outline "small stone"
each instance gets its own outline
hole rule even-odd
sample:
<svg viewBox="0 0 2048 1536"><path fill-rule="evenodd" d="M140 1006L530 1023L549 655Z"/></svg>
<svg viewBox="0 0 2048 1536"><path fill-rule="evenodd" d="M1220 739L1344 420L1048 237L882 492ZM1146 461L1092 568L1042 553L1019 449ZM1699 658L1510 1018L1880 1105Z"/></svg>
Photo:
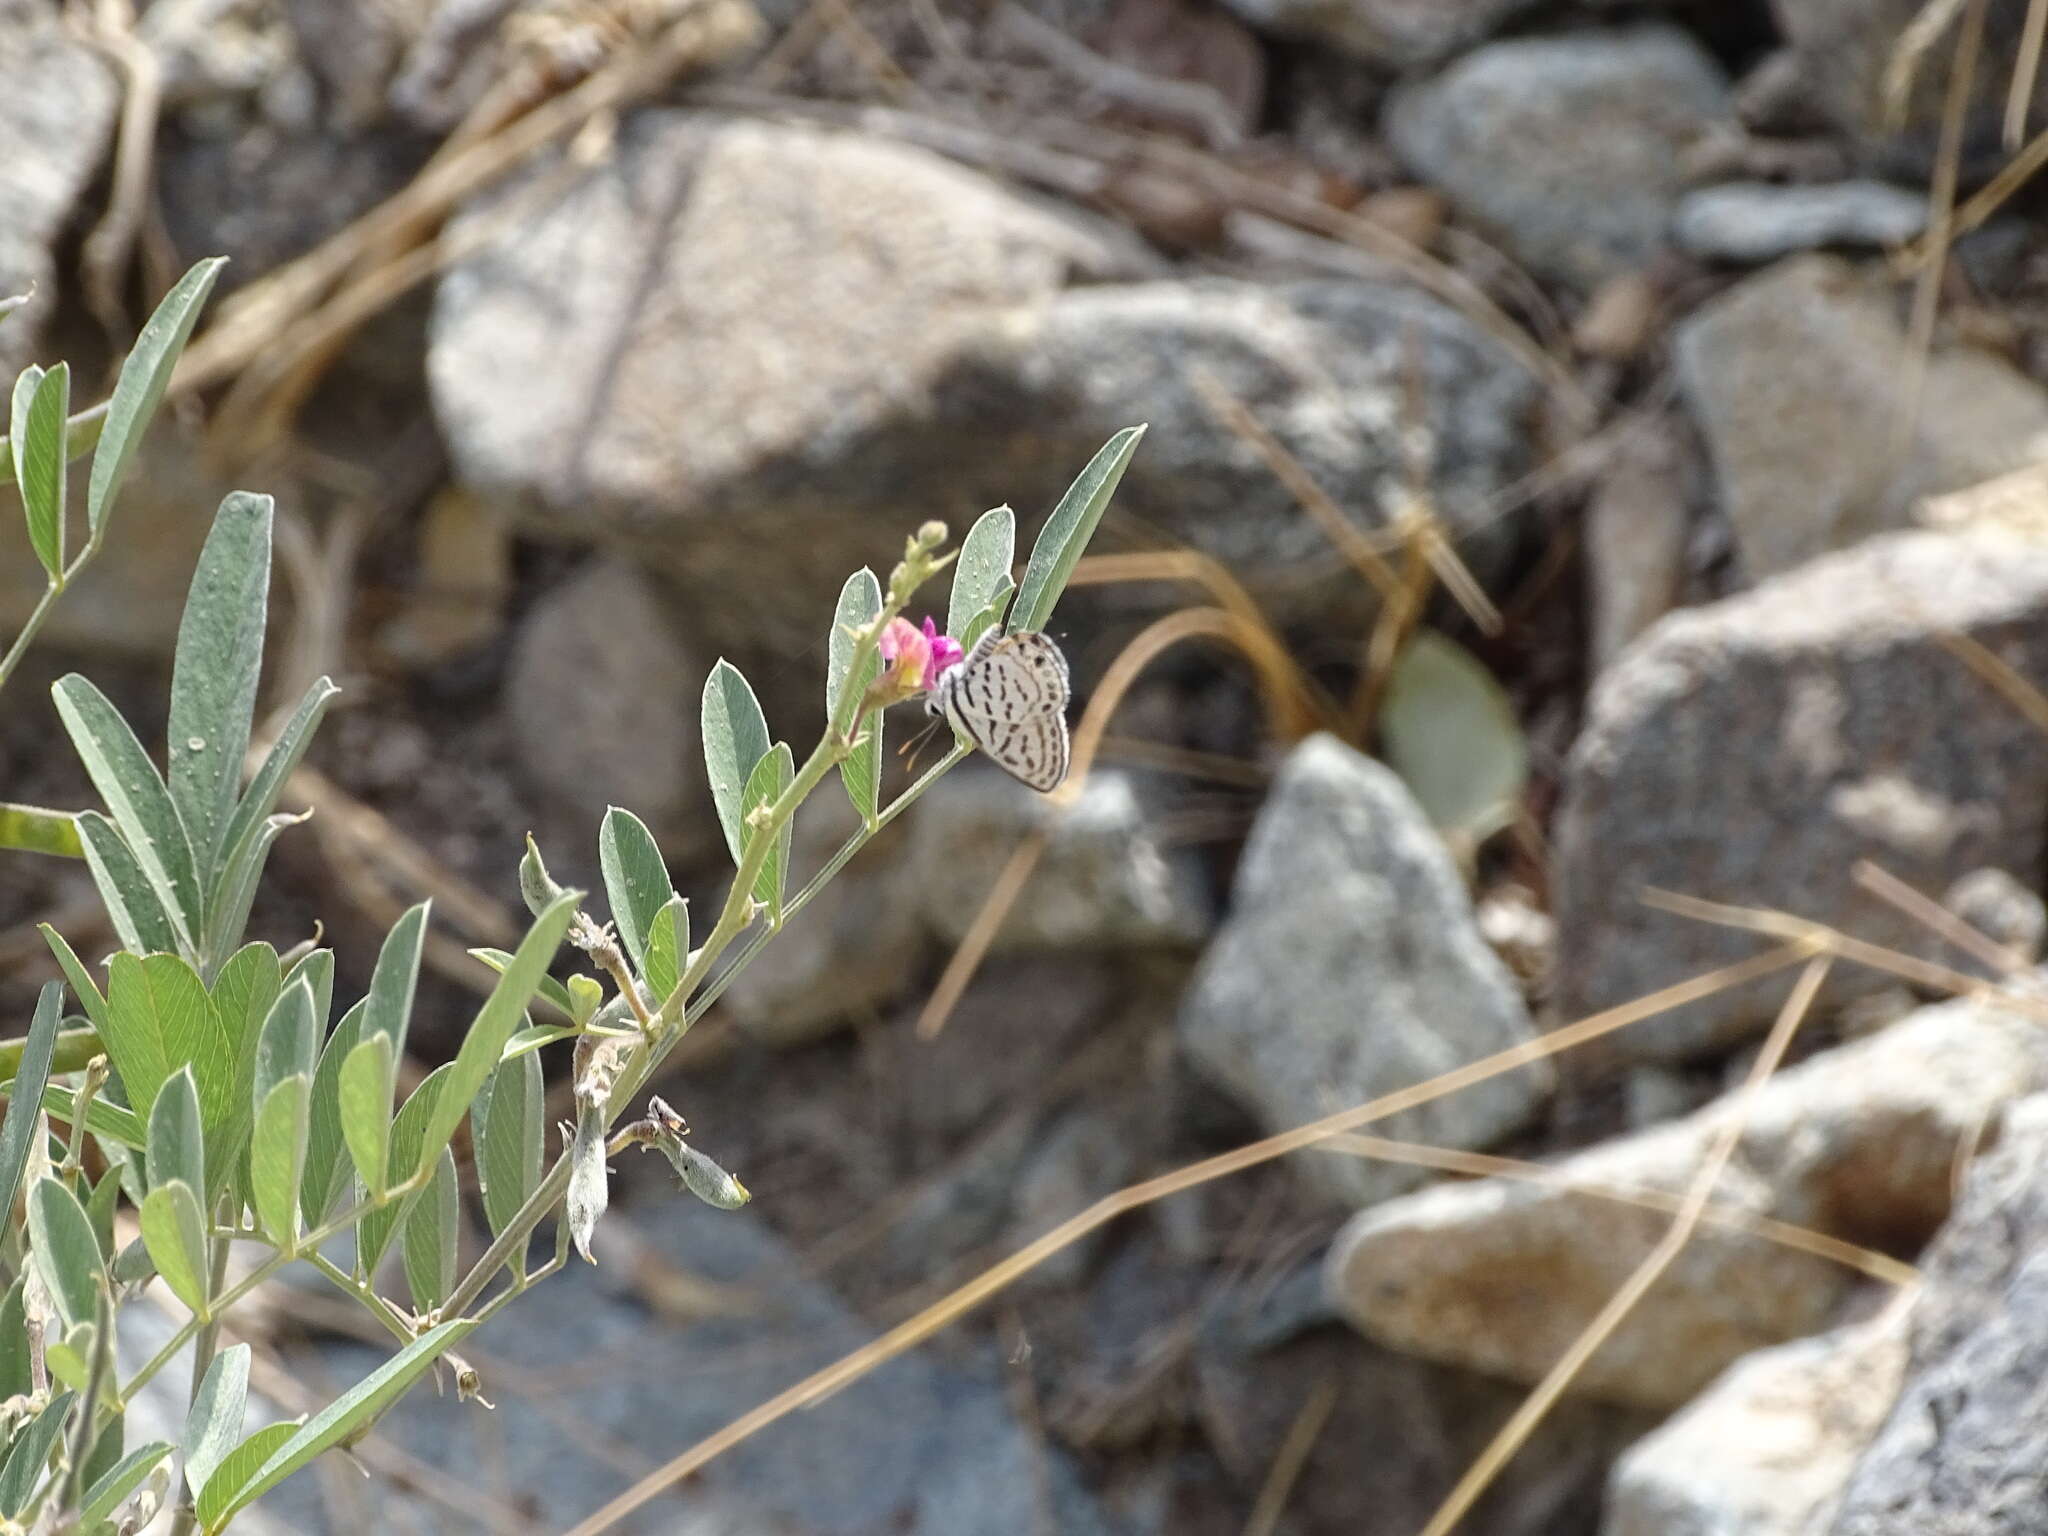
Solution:
<svg viewBox="0 0 2048 1536"><path fill-rule="evenodd" d="M1394 773L1326 734L1294 748L1276 780L1244 850L1227 919L1189 986L1178 1030L1193 1062L1277 1133L1533 1038L1527 1009L1510 973L1476 930L1470 899L1446 848ZM1469 1150L1486 1147L1529 1121L1549 1087L1549 1070L1539 1063L1394 1117L1374 1128L1386 1136ZM1325 1156L1300 1165L1322 1194L1356 1206L1411 1187L1425 1175L1413 1167Z"/></svg>
<svg viewBox="0 0 2048 1536"><path fill-rule="evenodd" d="M1942 904L1966 923L2008 950L2017 963L2028 966L2040 958L2044 940L2048 935L2048 907L2039 893L2003 868L1987 867L1963 876L1943 895Z"/></svg>
<svg viewBox="0 0 2048 1536"><path fill-rule="evenodd" d="M1443 191L1460 211L1495 234L1515 257L1539 276L1588 292L1614 276L1645 266L1664 244L1672 212L1684 185L1682 160L1689 144L1733 118L1727 84L1717 63L1688 34L1665 24L1495 42L1476 49L1439 73L1397 90L1389 100L1381 125L1398 155L1419 178Z"/></svg>
<svg viewBox="0 0 2048 1536"><path fill-rule="evenodd" d="M1539 1381L1668 1229L1672 1214L1571 1189L1572 1184L1683 1193L1735 1100L1725 1098L1674 1124L1622 1137L1553 1165L1541 1182L1497 1178L1439 1186L1384 1203L1355 1217L1332 1249L1327 1276L1331 1298L1362 1331L1380 1344L1525 1383ZM1931 1007L1880 1035L1821 1054L1774 1077L1756 1096L1741 1143L1714 1190L1715 1205L1798 1225L1889 1253L1908 1252L1934 1232L1949 1210L1954 1159L2010 1101L2048 1084L2048 1033L2030 1016L1963 1000ZM1678 1259L1573 1382L1575 1392L1658 1410L1677 1407L1738 1357L1827 1327L1859 1277L1843 1264L1769 1241L1746 1227L1707 1222L1698 1227Z"/></svg>
<svg viewBox="0 0 2048 1536"><path fill-rule="evenodd" d="M1899 372L1908 343L1887 284L1834 257L1793 257L1745 281L1689 316L1675 331L1678 384L1708 443L1722 504L1733 524L1744 569L1755 579L1885 530L1907 526L1916 499L1972 484L2048 455L2048 393L1993 354L1966 346L1938 347L1930 357L1917 417L1901 452Z"/></svg>
<svg viewBox="0 0 2048 1536"><path fill-rule="evenodd" d="M1283 35L1320 40L1375 64L1404 67L1435 62L1485 37L1514 15L1532 6L1536 0L1411 0L1224 0L1244 20Z"/></svg>
<svg viewBox="0 0 2048 1536"><path fill-rule="evenodd" d="M1927 195L1876 181L1850 181L1825 186L1730 183L1697 189L1679 201L1672 232L1679 247L1698 258L1759 265L1793 253L1828 247L1891 247L1918 237L1927 223Z"/></svg>
<svg viewBox="0 0 2048 1536"><path fill-rule="evenodd" d="M1598 481L1586 512L1586 554L1591 586L1591 653L1596 672L1610 666L1630 642L1678 605L1683 583L1691 522L1676 434L1662 421L1652 421L1624 437Z"/></svg>

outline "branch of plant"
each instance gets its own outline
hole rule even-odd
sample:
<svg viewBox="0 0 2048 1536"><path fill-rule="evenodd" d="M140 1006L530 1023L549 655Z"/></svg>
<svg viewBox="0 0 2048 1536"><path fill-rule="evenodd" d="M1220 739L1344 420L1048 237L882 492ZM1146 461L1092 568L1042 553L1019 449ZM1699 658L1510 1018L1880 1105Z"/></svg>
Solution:
<svg viewBox="0 0 2048 1536"><path fill-rule="evenodd" d="M0 656L0 688L4 688L27 648L32 642L54 608L57 599L99 551L106 526L104 521L100 530L91 536L73 561L58 575L51 579L4 656Z"/></svg>

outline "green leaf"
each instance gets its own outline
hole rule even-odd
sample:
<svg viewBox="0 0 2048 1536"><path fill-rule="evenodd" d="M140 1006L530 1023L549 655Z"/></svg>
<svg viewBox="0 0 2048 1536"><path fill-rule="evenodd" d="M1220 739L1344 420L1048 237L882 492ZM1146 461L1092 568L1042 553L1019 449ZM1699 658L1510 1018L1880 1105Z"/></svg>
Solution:
<svg viewBox="0 0 2048 1536"><path fill-rule="evenodd" d="M269 850L282 832L307 820L311 811L294 814L280 814L267 817L257 825L253 839L238 846L223 867L214 893L219 897L219 905L210 907L206 918L209 937L206 949L209 969L216 968L219 955L242 939Z"/></svg>
<svg viewBox="0 0 2048 1536"><path fill-rule="evenodd" d="M770 751L770 740L765 718L756 697L739 670L722 658L713 668L705 684L701 714L703 746L711 790L731 857L738 864L745 844L742 801L744 789L757 763Z"/></svg>
<svg viewBox="0 0 2048 1536"><path fill-rule="evenodd" d="M357 1044L341 1067L339 1086L340 1119L344 1138L362 1181L371 1194L381 1197L387 1185L392 1096L395 1064L389 1037L369 1030L366 1024L361 1042Z"/></svg>
<svg viewBox="0 0 2048 1536"><path fill-rule="evenodd" d="M249 1344L238 1344L217 1353L209 1366L188 1411L182 1435L185 1481L196 1497L242 1437L252 1354Z"/></svg>
<svg viewBox="0 0 2048 1536"><path fill-rule="evenodd" d="M359 1001L344 1014L324 1046L313 1083L306 1170L301 1195L303 1221L308 1228L323 1224L349 1180L353 1160L344 1154L345 1140L339 1100L341 1071L346 1059L361 1040L367 1001Z"/></svg>
<svg viewBox="0 0 2048 1536"><path fill-rule="evenodd" d="M263 1022L257 1044L251 1090L252 1105L261 1106L275 1085L293 1074L306 1077L309 1087L317 1068L319 1049L319 1027L315 1018L315 1004L310 986L303 980L297 980L280 992Z"/></svg>
<svg viewBox="0 0 2048 1536"><path fill-rule="evenodd" d="M159 954L143 957L117 953L111 961L104 1040L136 1113L147 1119L162 1083L183 1064L192 1064L204 1124L210 1129L225 1123L233 1112L238 1070L236 1043L230 1038L213 1001L190 965L175 955Z"/></svg>
<svg viewBox="0 0 2048 1536"><path fill-rule="evenodd" d="M198 1513L208 1536L220 1530L231 1516L322 1454L370 1425L397 1401L443 1352L457 1343L476 1325L474 1319L458 1319L430 1329L282 1442L238 1488L225 1487L231 1457L208 1483L199 1500Z"/></svg>
<svg viewBox="0 0 2048 1536"><path fill-rule="evenodd" d="M659 1006L675 988L688 961L690 933L687 901L676 896L665 904L655 917L650 933L643 978Z"/></svg>
<svg viewBox="0 0 2048 1536"><path fill-rule="evenodd" d="M28 1231L38 1271L66 1328L94 1322L107 1283L98 1243L85 1210L67 1186L56 1178L44 1177L31 1189L28 1210Z"/></svg>
<svg viewBox="0 0 2048 1536"><path fill-rule="evenodd" d="M90 973L64 938L46 922L37 926L64 973L73 991L79 998L88 1018L97 1029L105 1029L106 1007L105 999Z"/></svg>
<svg viewBox="0 0 2048 1536"><path fill-rule="evenodd" d="M124 1411L115 1411L96 1430L82 1470L81 1486L88 1489L121 1461L126 1431Z"/></svg>
<svg viewBox="0 0 2048 1536"><path fill-rule="evenodd" d="M20 1515L41 1482L46 1465L66 1426L74 1396L70 1391L56 1395L16 1438L0 1470L0 1516L12 1518Z"/></svg>
<svg viewBox="0 0 2048 1536"><path fill-rule="evenodd" d="M300 1419L275 1423L258 1428L226 1456L202 1486L197 1506L203 1529L210 1535L226 1527L228 1515L221 1515L219 1525L210 1523L208 1493L212 1493L216 1505L224 1507L228 1499L244 1485L260 1467L299 1431L304 1421Z"/></svg>
<svg viewBox="0 0 2048 1536"><path fill-rule="evenodd" d="M75 819L87 865L124 947L135 954L173 952L179 947L178 935L155 894L142 867L113 823L98 811L81 812Z"/></svg>
<svg viewBox="0 0 2048 1536"><path fill-rule="evenodd" d="M383 1034L390 1042L394 1062L403 1056L415 994L430 903L423 902L407 910L386 935L372 977L365 1018L365 1034Z"/></svg>
<svg viewBox="0 0 2048 1536"><path fill-rule="evenodd" d="M240 1174L258 1100L254 1087L262 1030L281 993L281 964L274 948L265 942L242 946L221 968L211 988L212 1000L235 1067L226 1085L225 1103L209 1106L207 1149L210 1173L208 1202Z"/></svg>
<svg viewBox="0 0 2048 1536"><path fill-rule="evenodd" d="M151 1189L140 1209L140 1228L150 1259L173 1293L196 1314L203 1312L206 1303L208 1269L205 1228L198 1200L191 1186L178 1179Z"/></svg>
<svg viewBox="0 0 2048 1536"><path fill-rule="evenodd" d="M617 932L636 970L641 970L654 916L675 896L667 868L654 837L642 821L631 812L615 806L608 809L602 821L599 842L601 869Z"/></svg>
<svg viewBox="0 0 2048 1536"><path fill-rule="evenodd" d="M1383 755L1437 828L1477 842L1511 821L1527 780L1528 747L1507 694L1482 664L1461 646L1425 630L1412 637L1392 672L1378 722Z"/></svg>
<svg viewBox="0 0 2048 1536"><path fill-rule="evenodd" d="M174 1447L161 1441L147 1444L129 1453L110 1469L91 1482L81 1507L80 1529L91 1531L95 1523L110 1519L119 1506L144 1483L162 1461L173 1452Z"/></svg>
<svg viewBox="0 0 2048 1536"><path fill-rule="evenodd" d="M791 787L794 777L793 753L787 743L776 743L772 751L757 764L745 788L745 804L747 813L772 805ZM791 852L794 817L784 820L777 832L774 846L756 878L754 895L768 910L771 922L779 926Z"/></svg>
<svg viewBox="0 0 2048 1536"><path fill-rule="evenodd" d="M168 790L129 726L100 691L76 673L63 677L51 688L58 712L90 776L173 927L188 948L203 911L190 842Z"/></svg>
<svg viewBox="0 0 2048 1536"><path fill-rule="evenodd" d="M101 402L70 416L66 422L65 455L67 462L75 462L94 449L103 432L107 410L106 402ZM0 435L0 486L14 483L15 475L10 439Z"/></svg>
<svg viewBox="0 0 2048 1536"><path fill-rule="evenodd" d="M446 1148L441 1151L431 1183L412 1209L403 1233L402 1256L415 1314L423 1315L440 1307L455 1287L460 1225L458 1190L453 1153Z"/></svg>
<svg viewBox="0 0 2048 1536"><path fill-rule="evenodd" d="M114 1218L122 1188L122 1168L111 1165L91 1189L85 1204L86 1212L104 1260L110 1261L114 1253Z"/></svg>
<svg viewBox="0 0 2048 1536"><path fill-rule="evenodd" d="M189 1065L181 1067L165 1081L148 1116L148 1183L151 1188L179 1179L195 1191L206 1188L204 1130L195 1078Z"/></svg>
<svg viewBox="0 0 2048 1536"><path fill-rule="evenodd" d="M41 988L22 1054L21 1065L10 1088L5 1119L0 1121L0 1227L5 1225L28 1160L39 1117L43 1091L49 1075L61 1018L63 985L52 980ZM0 1399L11 1394L0 1388Z"/></svg>
<svg viewBox="0 0 2048 1536"><path fill-rule="evenodd" d="M473 1111L477 1169L485 1215L493 1236L500 1234L541 1181L545 1128L543 1077L537 1057L529 1053L501 1063L477 1099L480 1112Z"/></svg>
<svg viewBox="0 0 2048 1536"><path fill-rule="evenodd" d="M309 1129L310 1076L302 1072L284 1077L270 1086L257 1112L249 1156L251 1203L265 1232L280 1251L293 1252L298 1238L297 1219L305 1168Z"/></svg>
<svg viewBox="0 0 2048 1536"><path fill-rule="evenodd" d="M1008 625L1009 632L1043 631L1146 429L1140 426L1120 430L1102 447L1062 497L1040 533L1027 566Z"/></svg>
<svg viewBox="0 0 2048 1536"><path fill-rule="evenodd" d="M87 1127L96 1138L140 1151L147 1144L144 1122L129 1109L110 1102L103 1093L93 1098L87 1114ZM75 1113L75 1096L69 1087L53 1083L44 1088L43 1107L52 1118L71 1124Z"/></svg>
<svg viewBox="0 0 2048 1536"><path fill-rule="evenodd" d="M225 258L209 258L194 265L163 299L142 330L123 365L111 397L89 480L87 505L89 536L97 543L143 437L170 380L172 371Z"/></svg>
<svg viewBox="0 0 2048 1536"><path fill-rule="evenodd" d="M983 513L962 542L955 564L948 611L947 633L962 640L970 624L991 604L1000 583L1010 579L1015 553L1015 514L1006 504Z"/></svg>
<svg viewBox="0 0 2048 1536"><path fill-rule="evenodd" d="M271 497L235 491L220 503L191 583L178 634L171 690L168 732L168 790L190 839L199 885L210 888L217 869L225 828L236 801L255 706L265 631L270 576L273 503Z"/></svg>
<svg viewBox="0 0 2048 1536"><path fill-rule="evenodd" d="M394 1116L388 1140L388 1185L397 1185L410 1179L427 1162L431 1152L424 1145L424 1135L453 1075L454 1066L451 1062L438 1068L422 1081ZM392 1240L418 1202L418 1193L366 1212L357 1227L358 1265L363 1274L373 1273Z"/></svg>
<svg viewBox="0 0 2048 1536"><path fill-rule="evenodd" d="M874 572L865 567L848 578L839 597L828 642L826 709L828 723L841 718L841 707L856 644L855 635L883 612L883 594ZM872 711L861 727L861 738L838 766L846 793L865 823L872 826L877 818L884 732L882 711ZM869 654L856 690L862 696L880 675L884 665L878 652Z"/></svg>
<svg viewBox="0 0 2048 1536"><path fill-rule="evenodd" d="M574 1038L585 1032L573 1025L554 1026L529 1026L521 1028L508 1040L500 1059L502 1064L533 1053L543 1046L564 1039Z"/></svg>
<svg viewBox="0 0 2048 1536"><path fill-rule="evenodd" d="M286 989L303 980L310 988L315 1022L315 1042L317 1047L319 1034L324 1033L331 1014L335 971L333 950L322 948L311 951L299 960L285 976L282 984Z"/></svg>
<svg viewBox="0 0 2048 1536"><path fill-rule="evenodd" d="M276 830L265 832L287 780L303 758L316 728L339 689L324 675L312 683L235 808L221 839L213 901L209 905L207 927L218 950L239 941L239 924L229 922L226 909L239 900L245 913L248 905L240 892L253 886Z"/></svg>
<svg viewBox="0 0 2048 1536"><path fill-rule="evenodd" d="M17 380L12 404L11 451L16 480L24 505L31 545L53 583L62 579L65 561L66 459L64 449L70 385L68 365L60 363L45 373L36 367L25 370Z"/></svg>
<svg viewBox="0 0 2048 1536"><path fill-rule="evenodd" d="M511 962L472 1021L454 1062L442 1070L450 1073L447 1089L433 1108L413 1168L439 1157L480 1089L498 1065L505 1045L524 1017L524 1012L554 955L582 897L581 891L565 891L534 920Z"/></svg>
<svg viewBox="0 0 2048 1536"><path fill-rule="evenodd" d="M90 1321L74 1325L62 1331L62 1337L51 1336L45 1340L45 1362L51 1376L58 1382L75 1392L83 1392L87 1389L98 1326Z"/></svg>
<svg viewBox="0 0 2048 1536"><path fill-rule="evenodd" d="M1005 573L997 584L994 594L978 615L971 620L964 631L957 637L964 650L971 650L984 634L1002 624L1007 606L1016 589L1015 581Z"/></svg>
<svg viewBox="0 0 2048 1536"><path fill-rule="evenodd" d="M543 976L537 989L536 996L558 1010L567 1018L574 1018L574 1006L565 984L551 976ZM471 948L468 953L502 975L513 959L511 952L489 947Z"/></svg>
<svg viewBox="0 0 2048 1536"><path fill-rule="evenodd" d="M24 1294L26 1273L18 1276L0 1300L0 1400L27 1395L32 1387L32 1369L28 1345Z"/></svg>
<svg viewBox="0 0 2048 1536"><path fill-rule="evenodd" d="M58 857L83 858L84 852L74 814L28 805L0 802L0 849L38 853Z"/></svg>

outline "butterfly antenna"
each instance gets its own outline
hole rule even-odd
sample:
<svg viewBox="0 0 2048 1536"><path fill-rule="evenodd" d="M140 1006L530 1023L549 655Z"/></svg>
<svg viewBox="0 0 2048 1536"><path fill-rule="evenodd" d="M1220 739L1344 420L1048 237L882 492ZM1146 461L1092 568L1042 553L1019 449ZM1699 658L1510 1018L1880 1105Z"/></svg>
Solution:
<svg viewBox="0 0 2048 1536"><path fill-rule="evenodd" d="M935 719L908 741L901 745L898 750L899 757L908 756L904 768L905 774L914 773L918 759L921 754L924 744L930 740L941 722Z"/></svg>

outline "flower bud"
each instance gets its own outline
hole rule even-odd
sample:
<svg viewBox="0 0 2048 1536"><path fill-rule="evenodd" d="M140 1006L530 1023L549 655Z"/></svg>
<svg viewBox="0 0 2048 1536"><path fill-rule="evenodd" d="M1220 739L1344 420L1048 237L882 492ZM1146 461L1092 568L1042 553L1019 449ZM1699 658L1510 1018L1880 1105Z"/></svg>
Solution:
<svg viewBox="0 0 2048 1536"><path fill-rule="evenodd" d="M526 837L526 852L519 866L519 883L522 898L532 914L537 917L563 892L563 888L550 877L531 833Z"/></svg>

